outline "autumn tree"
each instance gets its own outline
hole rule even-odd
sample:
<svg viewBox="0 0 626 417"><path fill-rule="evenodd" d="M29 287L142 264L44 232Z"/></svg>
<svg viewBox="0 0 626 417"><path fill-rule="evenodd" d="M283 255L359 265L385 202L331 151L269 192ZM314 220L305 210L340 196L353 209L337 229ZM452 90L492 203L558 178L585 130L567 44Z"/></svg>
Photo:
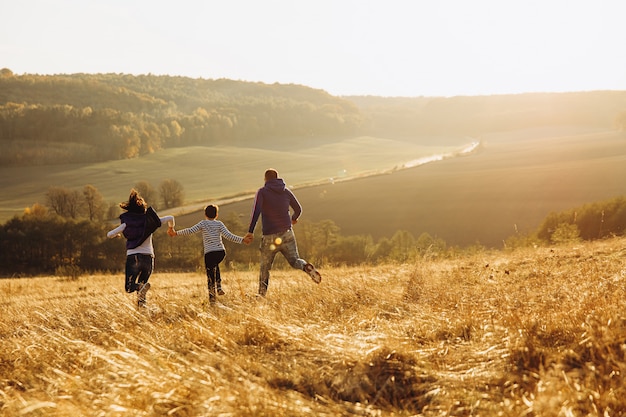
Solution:
<svg viewBox="0 0 626 417"><path fill-rule="evenodd" d="M167 179L162 181L159 187L159 192L165 208L170 208L183 205L183 188L181 184L177 181L172 179Z"/></svg>
<svg viewBox="0 0 626 417"><path fill-rule="evenodd" d="M107 219L112 219L117 218L120 214L121 212L120 203L113 202L109 202L106 214Z"/></svg>
<svg viewBox="0 0 626 417"><path fill-rule="evenodd" d="M577 242L581 240L580 236L580 232L577 225L568 223L561 223L555 229L551 236L551 243L558 244L565 244L570 243Z"/></svg>
<svg viewBox="0 0 626 417"><path fill-rule="evenodd" d="M27 216L31 216L37 218L45 218L48 214L48 208L45 206L38 203L34 203L32 207L27 207L24 211L24 215Z"/></svg>
<svg viewBox="0 0 626 417"><path fill-rule="evenodd" d="M145 201L155 209L158 209L158 192L151 184L146 181L139 181L134 185L134 189L138 191L139 195L143 197Z"/></svg>
<svg viewBox="0 0 626 417"><path fill-rule="evenodd" d="M90 184L84 186L83 193L85 204L85 209L87 217L90 221L101 220L103 219L105 213L106 207L102 194L98 191L96 187Z"/></svg>
<svg viewBox="0 0 626 417"><path fill-rule="evenodd" d="M51 208L55 213L63 217L75 219L79 216L81 205L80 207L81 198L80 192L62 187L56 187L54 186L49 188L46 194L46 198L47 206Z"/></svg>
<svg viewBox="0 0 626 417"><path fill-rule="evenodd" d="M412 234L405 230L397 230L391 239L392 247L390 254L391 258L397 261L404 262L410 259L414 255L416 251L415 240Z"/></svg>

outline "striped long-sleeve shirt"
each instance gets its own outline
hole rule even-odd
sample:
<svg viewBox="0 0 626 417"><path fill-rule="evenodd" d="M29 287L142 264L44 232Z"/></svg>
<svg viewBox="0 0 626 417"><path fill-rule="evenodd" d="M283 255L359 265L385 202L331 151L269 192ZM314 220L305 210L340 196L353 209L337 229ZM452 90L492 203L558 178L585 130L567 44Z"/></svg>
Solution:
<svg viewBox="0 0 626 417"><path fill-rule="evenodd" d="M230 232L222 222L218 220L209 220L205 219L191 227L176 231L178 235L190 235L201 231L203 238L204 253L222 250L225 250L222 239L222 237L239 244L242 243L243 238Z"/></svg>

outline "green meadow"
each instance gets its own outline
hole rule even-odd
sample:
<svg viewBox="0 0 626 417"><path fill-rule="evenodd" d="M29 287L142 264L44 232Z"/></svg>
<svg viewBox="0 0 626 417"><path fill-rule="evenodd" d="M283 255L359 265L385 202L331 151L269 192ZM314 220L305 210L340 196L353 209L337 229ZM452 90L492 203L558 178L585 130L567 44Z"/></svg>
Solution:
<svg viewBox="0 0 626 417"><path fill-rule="evenodd" d="M0 167L0 221L5 221L36 203L45 204L45 195L49 187L53 186L80 189L87 184L93 184L106 200L113 203L123 201L128 195L130 188L139 181L146 181L156 188L164 179L174 179L184 186L185 207L175 209L176 213L195 210L207 201L220 201L239 196L252 194L262 181L265 168L274 167L286 177L290 186L301 186L327 181L331 178L341 179L384 172L414 159L435 154L454 152L466 143L471 142L470 138L461 138L444 146L426 145L405 141L371 137L355 137L346 139L324 140L312 139L310 146L302 145L298 148L284 144L276 149L223 146L208 147L204 146L170 148L140 158L89 164L57 165L19 167Z"/></svg>

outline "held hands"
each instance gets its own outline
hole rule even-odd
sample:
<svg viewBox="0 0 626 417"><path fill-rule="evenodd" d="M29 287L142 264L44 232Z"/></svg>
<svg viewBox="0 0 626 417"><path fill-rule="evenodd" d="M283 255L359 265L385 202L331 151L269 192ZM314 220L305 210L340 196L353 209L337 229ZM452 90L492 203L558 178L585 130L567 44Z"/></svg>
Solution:
<svg viewBox="0 0 626 417"><path fill-rule="evenodd" d="M167 232L167 234L171 237L177 236L177 233L172 226L169 226Z"/></svg>
<svg viewBox="0 0 626 417"><path fill-rule="evenodd" d="M252 242L254 238L253 234L248 232L245 236L244 235L243 242L244 244L248 245Z"/></svg>

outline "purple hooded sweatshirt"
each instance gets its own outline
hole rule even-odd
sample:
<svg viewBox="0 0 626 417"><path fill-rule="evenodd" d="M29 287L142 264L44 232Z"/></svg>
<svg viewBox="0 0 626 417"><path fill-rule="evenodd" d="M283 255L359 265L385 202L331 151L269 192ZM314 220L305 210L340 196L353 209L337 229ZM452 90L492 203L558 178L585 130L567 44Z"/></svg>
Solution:
<svg viewBox="0 0 626 417"><path fill-rule="evenodd" d="M260 215L262 215L262 231L263 235L277 234L282 233L288 230L292 227L292 220L296 220L300 217L302 210L301 206L295 196L285 185L283 179L279 178L266 181L264 186L257 191L255 198L250 225L248 231L252 234ZM289 208L293 208L293 215L290 215Z"/></svg>

